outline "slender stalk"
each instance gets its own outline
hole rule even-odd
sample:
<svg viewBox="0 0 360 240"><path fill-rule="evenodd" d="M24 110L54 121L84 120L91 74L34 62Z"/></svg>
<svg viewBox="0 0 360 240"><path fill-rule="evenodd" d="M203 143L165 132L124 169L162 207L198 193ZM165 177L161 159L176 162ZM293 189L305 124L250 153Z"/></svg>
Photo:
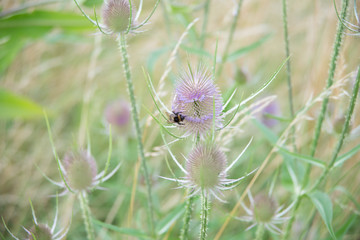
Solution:
<svg viewBox="0 0 360 240"><path fill-rule="evenodd" d="M207 235L208 218L209 212L208 199L207 195L203 192L201 196L201 223L200 234L200 238L201 240L205 240Z"/></svg>
<svg viewBox="0 0 360 240"><path fill-rule="evenodd" d="M227 59L230 46L233 40L233 36L236 28L238 18L240 14L241 7L243 2L243 0L239 0L239 1L236 8L229 34L225 49L224 53L223 54L221 62L217 72L218 76L220 76L223 69L223 66Z"/></svg>
<svg viewBox="0 0 360 240"><path fill-rule="evenodd" d="M342 42L344 31L344 27L340 20L338 21L337 30L335 39L333 47L332 57L331 58L328 77L326 87L328 90L333 84L334 76L337 64L337 60ZM321 111L318 119L316 125L313 140L311 146L311 154L312 158L315 154L323 122L327 108L329 97L325 97L322 103ZM297 196L297 197L295 206L288 223L284 234L282 239L286 240L291 230L293 222L294 222L297 211L301 203L302 195ZM311 166L309 163L306 167L304 178L302 185L303 190L307 186L310 175L311 170ZM344 21L346 19L347 11L349 0L342 0L342 6L341 17Z"/></svg>
<svg viewBox="0 0 360 240"><path fill-rule="evenodd" d="M257 228L256 235L256 239L254 240L262 240L264 235L264 229L265 231L264 226L264 225L260 223Z"/></svg>
<svg viewBox="0 0 360 240"><path fill-rule="evenodd" d="M189 239L188 233L189 231L190 222L193 209L194 197L188 197L188 198L186 202L186 207L185 214L183 220L183 226L181 230L180 239L181 240L185 240ZM188 190L187 196L189 195L189 191Z"/></svg>
<svg viewBox="0 0 360 240"><path fill-rule="evenodd" d="M205 43L206 35L206 31L208 20L209 9L211 0L206 0L204 7L204 19L202 27L202 32L200 40L200 48L203 48Z"/></svg>
<svg viewBox="0 0 360 240"><path fill-rule="evenodd" d="M87 194L86 192L80 192L78 195L79 200L81 209L82 211L82 215L84 222L87 234L87 239L89 240L93 240L95 239L94 235L94 231L92 223L90 217L90 210L88 201Z"/></svg>
<svg viewBox="0 0 360 240"><path fill-rule="evenodd" d="M342 43L342 41L344 33L344 25L339 21L338 23L336 36L335 41L333 46L333 50L329 71L327 82L326 89L329 89L332 85L334 80L334 76L337 65L337 61ZM322 125L325 115L327 108L329 97L326 97L323 102L320 114L318 120L316 124L314 136L313 141L311 147L311 156L314 156L316 151L316 147L317 147ZM343 0L342 3L341 19L346 19L348 4L349 0Z"/></svg>
<svg viewBox="0 0 360 240"><path fill-rule="evenodd" d="M144 176L147 189L148 199L148 214L150 222L150 228L153 235L155 234L154 227L153 206L152 201L151 184L147 167L146 160L144 152L144 149L141 136L142 136L140 126L138 114L135 97L134 90L128 58L126 46L126 34L120 34L119 39L119 44L122 56L125 74L126 79L127 83L128 92L130 96L130 100L132 109L131 109L133 121L135 126L136 135L138 146L139 158L140 156Z"/></svg>
<svg viewBox="0 0 360 240"><path fill-rule="evenodd" d="M358 96L360 79L360 66L359 66L357 74L356 81L354 86L352 95L347 113L345 122L343 126L341 134L336 147L334 151L330 162L327 167L318 180L314 185L312 189L316 189L327 176L330 171L334 165L338 156L339 153L343 145L344 140L349 128L349 126L355 106L357 97Z"/></svg>
<svg viewBox="0 0 360 240"><path fill-rule="evenodd" d="M287 72L286 70L287 76L288 94L289 100L289 104L291 119L293 119L295 114L294 112L293 93L292 89L291 72L290 48L288 32L287 8L287 2L286 0L282 0L283 18L284 35L285 49L286 58L289 59L286 64ZM295 135L295 128L294 126L291 130L291 139L293 146L295 152L296 152Z"/></svg>
<svg viewBox="0 0 360 240"><path fill-rule="evenodd" d="M287 11L287 2L286 0L282 0L283 16L284 37L285 47L286 58L288 58L290 57L290 48L288 32L288 28ZM290 110L291 118L294 118L294 110L293 97L292 90L291 71L291 60L289 59L286 64L287 70L287 77L288 91Z"/></svg>

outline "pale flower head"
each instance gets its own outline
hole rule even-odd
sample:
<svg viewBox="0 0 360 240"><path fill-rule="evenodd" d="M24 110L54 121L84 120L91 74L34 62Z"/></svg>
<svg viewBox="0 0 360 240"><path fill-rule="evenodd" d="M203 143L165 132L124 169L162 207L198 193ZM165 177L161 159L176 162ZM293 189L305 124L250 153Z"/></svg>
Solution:
<svg viewBox="0 0 360 240"><path fill-rule="evenodd" d="M186 176L180 179L176 179L161 177L165 179L177 182L183 187L191 190L191 196L201 193L210 197L212 196L222 202L226 202L219 197L223 195L222 191L232 189L243 179L254 172L255 170L244 176L237 179L227 179L229 170L232 168L241 157L249 145L251 141L249 143L238 157L227 167L227 161L225 153L216 145L212 145L198 144L191 152L187 158L185 158L186 162L186 166L184 169L176 159L174 155L168 147L168 149L173 159Z"/></svg>
<svg viewBox="0 0 360 240"><path fill-rule="evenodd" d="M281 234L281 229L276 225L282 224L290 218L285 216L293 206L293 203L283 210L283 206L278 207L276 200L272 197L268 195L260 193L254 199L249 190L248 195L250 203L250 207L247 207L242 201L241 204L247 215L241 217L237 217L237 219L242 221L252 223L246 230L248 230L260 224L261 224L268 230L273 233L277 234Z"/></svg>
<svg viewBox="0 0 360 240"><path fill-rule="evenodd" d="M106 28L109 32L116 33L121 33L126 32L129 26L130 14L131 12L131 26L135 25L136 8L132 1L131 7L128 0L105 0L103 7L103 14L104 24Z"/></svg>

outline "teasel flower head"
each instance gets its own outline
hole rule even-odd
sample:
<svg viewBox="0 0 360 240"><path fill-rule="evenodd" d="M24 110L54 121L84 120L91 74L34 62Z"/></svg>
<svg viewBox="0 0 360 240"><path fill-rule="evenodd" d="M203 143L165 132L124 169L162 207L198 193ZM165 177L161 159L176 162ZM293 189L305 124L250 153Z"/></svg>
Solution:
<svg viewBox="0 0 360 240"><path fill-rule="evenodd" d="M251 140L249 143L239 156L228 166L226 156L224 152L220 150L219 146L214 145L198 144L191 152L187 158L185 158L186 162L185 168L182 167L168 147L168 149L173 159L186 176L180 179L176 179L161 177L165 179L177 182L183 187L192 190L190 197L199 193L201 193L209 197L213 197L222 202L226 202L218 195L224 196L222 191L232 189L243 179L257 170L255 170L244 176L237 179L231 179L227 178L230 170L240 158L251 142Z"/></svg>
<svg viewBox="0 0 360 240"><path fill-rule="evenodd" d="M85 191L91 189L95 184L96 176L97 172L97 168L95 160L88 151L81 151L77 152L70 152L66 154L63 161L64 165L65 173L65 177L68 183L70 188L76 191Z"/></svg>
<svg viewBox="0 0 360 240"><path fill-rule="evenodd" d="M122 134L126 134L124 133L128 132L131 118L131 112L130 105L127 101L122 99L118 99L108 104L105 109L104 114L107 125L111 125L112 129L114 129L117 133Z"/></svg>
<svg viewBox="0 0 360 240"><path fill-rule="evenodd" d="M286 213L292 208L294 203L293 202L290 206L283 210L283 206L278 207L278 205L275 199L269 195L260 193L254 198L249 190L248 195L250 203L250 207L247 207L242 201L241 204L247 215L241 217L237 217L237 219L242 221L252 223L246 230L248 230L260 224L261 224L268 230L273 233L277 234L281 234L281 230L276 225L282 224L287 221L290 217L285 217Z"/></svg>
<svg viewBox="0 0 360 240"><path fill-rule="evenodd" d="M31 208L34 225L29 229L23 227L27 234L27 236L25 240L59 240L64 239L67 233L68 233L69 227L65 228L63 228L57 232L55 231L57 227L58 217L58 201L56 201L56 211L55 216L53 222L54 223L50 226L46 224L39 223L36 217L34 209L32 205L31 200L30 202ZM10 231L5 223L4 218L3 221L5 228L9 233L12 237L14 239L19 240L19 238L17 237Z"/></svg>
<svg viewBox="0 0 360 240"><path fill-rule="evenodd" d="M134 4L130 4L129 0L105 0L103 7L103 16L105 28L110 32L115 33L122 33L127 31L129 27L129 22L131 16L131 25L130 27L134 27L136 24L135 20L136 12L136 8Z"/></svg>
<svg viewBox="0 0 360 240"><path fill-rule="evenodd" d="M107 174L107 168L109 164L110 156L108 159L105 169L101 172L97 174L97 169L95 159L88 150L80 150L78 151L71 151L66 153L62 163L59 160L58 162L60 169L60 174L63 181L57 182L51 179L44 174L43 174L46 179L55 185L59 187L64 189L64 191L58 195L63 196L70 192L75 194L82 193L90 191L94 189L105 189L100 187L100 183L104 182L111 178L117 171L120 168L121 164L120 162L111 172Z"/></svg>
<svg viewBox="0 0 360 240"><path fill-rule="evenodd" d="M180 76L176 83L175 94L172 105L172 111L175 113L181 113L181 115L185 117L184 124L179 126L184 128L187 133L203 137L213 128L213 118L215 118L215 129L220 129L223 125L223 119L222 115L223 107L223 101L219 90L213 80L213 76L202 64L194 72L189 65L188 71L184 71Z"/></svg>

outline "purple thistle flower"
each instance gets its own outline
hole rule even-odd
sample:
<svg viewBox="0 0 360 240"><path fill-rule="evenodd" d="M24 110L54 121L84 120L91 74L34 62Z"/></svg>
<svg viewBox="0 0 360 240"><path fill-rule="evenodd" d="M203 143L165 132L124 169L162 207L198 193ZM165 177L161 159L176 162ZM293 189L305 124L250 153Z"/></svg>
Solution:
<svg viewBox="0 0 360 240"><path fill-rule="evenodd" d="M214 83L212 74L202 66L198 67L194 73L189 66L188 71L184 71L180 76L176 84L175 95L172 106L172 111L175 113L180 113L185 117L183 126L186 131L191 134L203 136L212 129L213 121L213 116L215 116L215 128L221 128L223 119L222 115L223 107L223 101L219 89ZM214 112L214 107L215 109L215 115Z"/></svg>

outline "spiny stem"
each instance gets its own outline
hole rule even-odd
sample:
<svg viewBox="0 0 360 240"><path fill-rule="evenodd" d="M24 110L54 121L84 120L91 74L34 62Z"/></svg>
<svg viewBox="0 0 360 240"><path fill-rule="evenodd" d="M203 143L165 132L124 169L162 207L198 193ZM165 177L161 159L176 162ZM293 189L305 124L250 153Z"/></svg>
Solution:
<svg viewBox="0 0 360 240"><path fill-rule="evenodd" d="M342 41L344 31L344 27L342 23L338 20L337 30L331 59L330 64L328 77L327 82L326 89L328 89L332 86L335 72L337 64L337 60L339 53ZM327 108L328 100L329 102L329 97L325 97L322 103L322 106L320 114L316 124L314 136L311 146L311 156L313 157L315 154L323 122ZM291 230L293 222L294 222L297 211L301 203L302 195L297 196L295 205L290 219L288 223L284 234L282 239L286 240ZM302 190L307 186L310 175L311 169L311 164L308 164L305 171L304 179L302 185ZM343 0L342 5L341 18L344 19L346 18L348 5L348 0Z"/></svg>
<svg viewBox="0 0 360 240"><path fill-rule="evenodd" d="M256 235L256 239L254 240L262 240L263 238L264 232L265 228L264 230L264 225L260 223L257 228Z"/></svg>
<svg viewBox="0 0 360 240"><path fill-rule="evenodd" d="M188 198L186 202L185 214L183 220L183 226L181 230L180 240L185 240L189 239L188 233L189 231L190 222L193 209L194 196L193 198L193 196ZM188 190L187 196L189 195L189 191Z"/></svg>
<svg viewBox="0 0 360 240"><path fill-rule="evenodd" d="M209 212L208 199L207 195L203 192L201 196L201 223L200 234L200 238L201 240L205 240L207 235L208 218Z"/></svg>
<svg viewBox="0 0 360 240"><path fill-rule="evenodd" d="M312 189L316 189L327 176L329 172L334 165L338 156L339 153L343 145L344 140L349 128L349 126L352 116L356 102L357 96L359 91L360 75L360 65L358 69L358 70L355 84L347 113L345 122L343 126L341 134L336 147L334 151L330 162L325 170L318 180L314 185Z"/></svg>
<svg viewBox="0 0 360 240"><path fill-rule="evenodd" d="M329 73L327 81L326 89L329 89L332 85L334 80L334 76L337 65L337 61L341 46L344 33L344 28L343 24L340 23L342 22L338 22L337 31L335 41L333 47L333 51L331 60L330 64ZM327 108L329 97L326 97L323 102L321 110L316 126L313 141L311 147L311 156L315 156L316 149L318 142L323 122ZM343 0L342 5L341 19L346 19L348 4L348 0Z"/></svg>
<svg viewBox="0 0 360 240"><path fill-rule="evenodd" d="M81 209L82 211L82 215L84 222L87 234L87 239L89 240L93 240L95 239L94 235L94 231L92 223L90 218L90 210L87 196L86 192L80 192L78 195L79 200Z"/></svg>
<svg viewBox="0 0 360 240"><path fill-rule="evenodd" d="M223 66L227 59L230 46L233 40L233 36L236 28L238 18L240 14L240 10L243 2L243 0L239 0L233 19L228 38L221 62L217 72L218 76L220 76L223 68Z"/></svg>
<svg viewBox="0 0 360 240"><path fill-rule="evenodd" d="M127 83L128 92L130 96L130 100L132 109L131 109L133 121L135 126L136 135L138 146L138 150L141 161L144 176L147 189L148 201L148 214L150 221L150 228L153 235L155 234L154 227L153 206L152 201L151 184L147 167L146 160L144 152L144 149L141 136L142 136L140 126L138 114L135 97L134 90L128 58L126 46L126 38L125 34L120 34L119 39L119 43L122 55L123 62L125 75Z"/></svg>
<svg viewBox="0 0 360 240"><path fill-rule="evenodd" d="M284 35L285 49L286 58L290 58L290 48L288 32L287 8L287 2L286 0L282 0L283 18ZM286 62L287 68L287 72L286 70L287 76L288 94L291 119L293 119L295 114L294 111L293 95L292 91L291 70L291 64L290 59ZM291 137L294 150L296 153L295 134L295 128L294 126L291 130Z"/></svg>
<svg viewBox="0 0 360 240"><path fill-rule="evenodd" d="M200 48L203 48L205 43L206 35L206 31L208 20L209 8L211 0L206 0L204 7L204 19L202 27L202 31L200 41Z"/></svg>

